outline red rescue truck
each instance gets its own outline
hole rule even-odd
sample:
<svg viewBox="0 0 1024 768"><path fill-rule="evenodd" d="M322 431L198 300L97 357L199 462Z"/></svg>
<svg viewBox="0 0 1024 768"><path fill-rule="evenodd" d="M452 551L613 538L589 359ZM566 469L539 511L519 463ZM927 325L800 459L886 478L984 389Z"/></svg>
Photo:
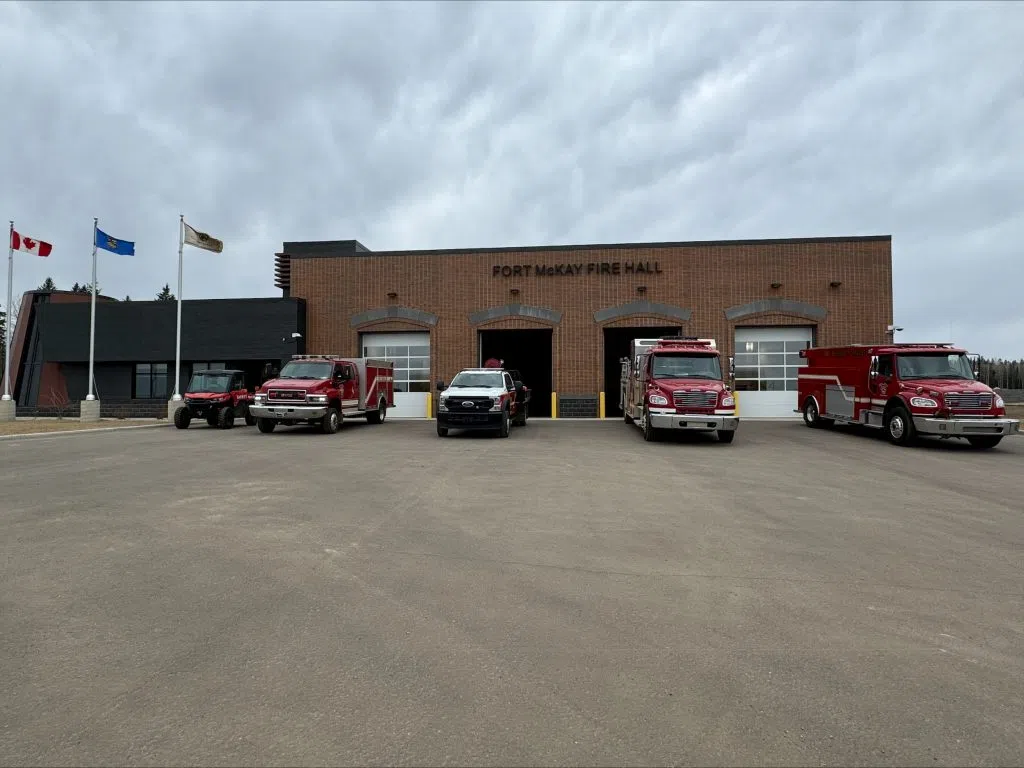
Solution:
<svg viewBox="0 0 1024 768"><path fill-rule="evenodd" d="M732 443L739 424L735 411L735 398L724 380L719 352L713 339L700 339L693 337L670 336L657 339L636 339L631 344L631 355L621 361L620 405L626 423L636 423L642 430L646 441L657 440L661 430L682 430L716 432L719 442ZM730 377L732 373L732 363L730 359Z"/></svg>
<svg viewBox="0 0 1024 768"><path fill-rule="evenodd" d="M908 446L919 435L964 438L974 447L984 449L995 447L1004 436L1019 433L1020 421L1006 417L1004 402L997 392L975 378L975 372L966 351L947 343L889 343L883 344L804 349L799 353L807 362L798 372L798 410L809 427L830 426L835 423L857 424L884 430L891 443Z"/></svg>
<svg viewBox="0 0 1024 768"><path fill-rule="evenodd" d="M379 424L384 421L387 409L394 406L393 362L378 359L341 357L336 355L295 355L282 369L277 377L263 383L257 391L249 411L256 418L259 431L270 434L278 424L288 425L305 424L320 426L323 432L333 435L346 417L365 417L370 424Z"/></svg>

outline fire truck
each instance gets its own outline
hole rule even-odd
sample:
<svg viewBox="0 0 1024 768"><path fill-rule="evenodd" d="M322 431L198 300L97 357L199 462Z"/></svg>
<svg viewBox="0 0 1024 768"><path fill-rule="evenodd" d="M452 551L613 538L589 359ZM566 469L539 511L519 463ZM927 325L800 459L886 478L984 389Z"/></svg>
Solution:
<svg viewBox="0 0 1024 768"><path fill-rule="evenodd" d="M966 351L948 343L889 343L878 345L858 345L801 349L800 355L807 363L798 370L798 411L809 427L831 426L836 423L855 424L882 429L891 443L908 446L920 435L965 439L978 449L994 448L1004 436L1019 433L1020 421L1006 417L1004 402L997 392L975 378L976 373Z"/></svg>
<svg viewBox="0 0 1024 768"><path fill-rule="evenodd" d="M294 355L275 378L264 382L257 391L249 411L254 416L260 433L271 433L278 424L288 425L305 424L319 426L323 432L330 434L337 432L346 417L364 417L371 425L384 422L387 409L394 406L393 362L378 359L341 357L337 355Z"/></svg>
<svg viewBox="0 0 1024 768"><path fill-rule="evenodd" d="M739 423L735 410L735 398L724 380L719 352L713 339L701 339L694 337L669 336L656 339L636 339L631 342L630 357L621 359L620 403L626 423L638 424L646 441L656 441L663 430L678 430L716 432L719 442L732 443ZM728 375L732 375L732 359Z"/></svg>

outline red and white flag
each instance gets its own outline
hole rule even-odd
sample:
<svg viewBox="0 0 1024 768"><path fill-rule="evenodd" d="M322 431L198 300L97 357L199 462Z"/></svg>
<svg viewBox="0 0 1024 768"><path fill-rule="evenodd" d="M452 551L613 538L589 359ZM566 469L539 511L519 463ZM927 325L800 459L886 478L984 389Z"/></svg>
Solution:
<svg viewBox="0 0 1024 768"><path fill-rule="evenodd" d="M11 230L11 249L29 253L42 257L48 257L52 250L52 244L46 242L21 235L17 231Z"/></svg>

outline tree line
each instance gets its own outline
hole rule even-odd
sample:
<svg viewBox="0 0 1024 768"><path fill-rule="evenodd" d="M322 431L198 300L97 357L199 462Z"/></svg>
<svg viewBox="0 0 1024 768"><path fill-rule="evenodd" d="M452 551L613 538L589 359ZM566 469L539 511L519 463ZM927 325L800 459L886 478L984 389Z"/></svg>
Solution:
<svg viewBox="0 0 1024 768"><path fill-rule="evenodd" d="M75 282L69 291L73 293L88 294L92 294L92 283L81 283ZM170 291L169 284L165 284L161 290L155 296L156 300L176 301L176 296ZM55 282L48 276L37 290L44 291L54 291L59 290ZM96 292L101 294L101 287L97 285ZM124 301L132 301L130 296L125 296Z"/></svg>
<svg viewBox="0 0 1024 768"><path fill-rule="evenodd" d="M1010 360L979 358L979 380L992 387L999 387L1005 389L1024 389L1024 360Z"/></svg>

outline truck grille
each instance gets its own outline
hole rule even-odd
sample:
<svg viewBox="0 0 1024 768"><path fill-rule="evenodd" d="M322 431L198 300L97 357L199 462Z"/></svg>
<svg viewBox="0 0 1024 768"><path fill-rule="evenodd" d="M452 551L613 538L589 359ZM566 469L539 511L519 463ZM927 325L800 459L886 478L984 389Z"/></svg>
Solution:
<svg viewBox="0 0 1024 768"><path fill-rule="evenodd" d="M268 402L292 403L301 402L305 402L306 398L306 390L276 389L270 389L268 392Z"/></svg>
<svg viewBox="0 0 1024 768"><path fill-rule="evenodd" d="M989 393L982 393L980 394L947 394L944 398L946 406L951 409L978 410L987 410L991 408L993 403L993 396Z"/></svg>
<svg viewBox="0 0 1024 768"><path fill-rule="evenodd" d="M459 397L455 396L446 398L445 404L450 412L482 412L487 411L493 406L494 400L489 397L470 396L464 397Z"/></svg>
<svg viewBox="0 0 1024 768"><path fill-rule="evenodd" d="M673 393L673 405L677 408L692 408L713 409L717 403L717 392L710 391L698 392L689 392L677 391Z"/></svg>

